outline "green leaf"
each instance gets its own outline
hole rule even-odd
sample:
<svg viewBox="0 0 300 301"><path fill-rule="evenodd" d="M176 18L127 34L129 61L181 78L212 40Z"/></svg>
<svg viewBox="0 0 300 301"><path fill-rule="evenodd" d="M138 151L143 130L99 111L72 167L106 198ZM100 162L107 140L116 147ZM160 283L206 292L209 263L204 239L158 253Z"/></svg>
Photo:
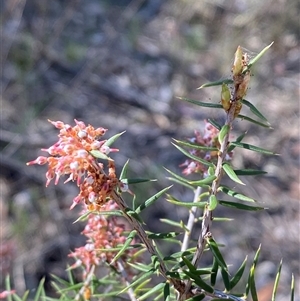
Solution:
<svg viewBox="0 0 300 301"><path fill-rule="evenodd" d="M151 239L155 239L153 240L159 239L172 238L177 236L181 234L180 232L168 232L164 233L152 233L148 234L148 238Z"/></svg>
<svg viewBox="0 0 300 301"><path fill-rule="evenodd" d="M188 183L194 186L196 186L201 187L206 186L212 183L217 177L214 175L210 176L209 176L201 180L193 181L189 181Z"/></svg>
<svg viewBox="0 0 300 301"><path fill-rule="evenodd" d="M173 139L178 145L184 146L194 149L204 150L207 151L218 151L218 148L214 147L205 146L190 142L183 141L179 140Z"/></svg>
<svg viewBox="0 0 300 301"><path fill-rule="evenodd" d="M210 195L209 202L208 210L212 211L217 207L218 203L218 201L215 195L211 194L213 195Z"/></svg>
<svg viewBox="0 0 300 301"><path fill-rule="evenodd" d="M228 269L225 261L221 253L217 244L213 238L211 237L210 237L206 239L206 240L212 253L213 253L214 258L217 260L218 264L221 268L222 269L228 272Z"/></svg>
<svg viewBox="0 0 300 301"><path fill-rule="evenodd" d="M217 189L228 195L243 201L254 202L256 202L256 200L252 198L246 196L240 193L236 192L233 189L232 191L229 187L223 186L221 186Z"/></svg>
<svg viewBox="0 0 300 301"><path fill-rule="evenodd" d="M156 179L148 179L144 178L146 179L140 178L133 178L127 179L129 178L125 179L127 178L123 179L122 178L122 183L130 185L128 184L135 184L147 182L153 182L158 180Z"/></svg>
<svg viewBox="0 0 300 301"><path fill-rule="evenodd" d="M219 86L223 84L233 84L233 80L230 78L226 79L225 79L213 82L210 82L202 85L198 88L196 89L200 89L213 86Z"/></svg>
<svg viewBox="0 0 300 301"><path fill-rule="evenodd" d="M254 277L255 269L257 264L261 249L261 245L259 245L258 250L257 250L253 260L253 262L249 273L248 280L247 282L245 295L247 296L249 293L249 291L253 292L252 299L254 294L254 298L256 294L255 280ZM256 295L256 300L252 300L254 301L257 301L257 297Z"/></svg>
<svg viewBox="0 0 300 301"><path fill-rule="evenodd" d="M191 263L193 262L191 262L184 256L181 257L183 261L188 268L191 272L195 272L196 271L196 267Z"/></svg>
<svg viewBox="0 0 300 301"><path fill-rule="evenodd" d="M250 285L250 289L252 300L253 301L258 301L257 290L256 291L255 278L254 274L255 272L255 268L253 265L250 270L250 276L249 281Z"/></svg>
<svg viewBox="0 0 300 301"><path fill-rule="evenodd" d="M290 301L294 301L294 295L295 287L294 278L294 274L292 274L291 287L291 296Z"/></svg>
<svg viewBox="0 0 300 301"><path fill-rule="evenodd" d="M232 290L238 283L241 279L245 269L247 261L247 255L245 259L243 262L236 273L231 279L230 282L230 286Z"/></svg>
<svg viewBox="0 0 300 301"><path fill-rule="evenodd" d="M273 128L269 125L271 124L268 124L262 123L251 118L247 116L240 114L236 117L241 119L244 120L245 120L260 126L271 129Z"/></svg>
<svg viewBox="0 0 300 301"><path fill-rule="evenodd" d="M137 231L136 230L132 230L127 237L125 242L121 249L120 250L115 256L111 262L110 261L110 265L113 265L124 253L128 248L130 244L136 235Z"/></svg>
<svg viewBox="0 0 300 301"><path fill-rule="evenodd" d="M104 144L106 146L110 146L122 135L127 131L123 131L123 132L117 134L109 138Z"/></svg>
<svg viewBox="0 0 300 301"><path fill-rule="evenodd" d="M230 128L231 127L227 124L225 124L221 129L218 135L218 140L221 145L222 143L229 132Z"/></svg>
<svg viewBox="0 0 300 301"><path fill-rule="evenodd" d="M180 99L191 103L202 107L215 108L223 108L222 105L214 103L210 103L202 102L195 100L183 97L177 97Z"/></svg>
<svg viewBox="0 0 300 301"><path fill-rule="evenodd" d="M243 73L245 73L260 59L273 44L274 42L271 43L271 44L267 46L257 55L252 59L250 61L247 66L246 70L243 71Z"/></svg>
<svg viewBox="0 0 300 301"><path fill-rule="evenodd" d="M182 183L189 184L189 180L185 178L180 176L166 168L164 168L165 170L173 176L175 176L173 177L181 182L179 183Z"/></svg>
<svg viewBox="0 0 300 301"><path fill-rule="evenodd" d="M206 206L207 204L207 202L182 202L178 200L174 197L170 195L168 195L167 201L178 206L181 206L189 208L194 207L202 208Z"/></svg>
<svg viewBox="0 0 300 301"><path fill-rule="evenodd" d="M227 207L243 210L250 211L257 211L266 209L267 208L256 206L250 206L243 204L233 202L223 201L221 201L220 199L219 204L224 206Z"/></svg>
<svg viewBox="0 0 300 301"><path fill-rule="evenodd" d="M195 187L192 187L194 186L188 184L187 182L184 182L176 178L171 177L167 177L167 179L178 184L183 186L187 188L193 190L191 191L195 191Z"/></svg>
<svg viewBox="0 0 300 301"><path fill-rule="evenodd" d="M250 108L251 112L255 114L258 117L268 124L270 125L270 124L264 115L261 113L259 111L253 104L245 99L244 100L243 98L242 103Z"/></svg>
<svg viewBox="0 0 300 301"><path fill-rule="evenodd" d="M42 299L44 296L45 298L45 292L44 288L45 278L42 278L40 281L37 289L36 292L34 299L34 301L38 301Z"/></svg>
<svg viewBox="0 0 300 301"><path fill-rule="evenodd" d="M128 289L133 287L145 280L148 279L150 279L153 274L154 276L155 270L156 269L151 269L147 272L146 272L138 277L137 276L137 280L133 281L130 285L126 287L122 290L119 293L118 291L118 295L119 295L127 291Z"/></svg>
<svg viewBox="0 0 300 301"><path fill-rule="evenodd" d="M213 166L213 164L212 163L205 160L197 156L195 156L191 154L187 151L177 145L173 143L172 143L176 148L188 157L207 166Z"/></svg>
<svg viewBox="0 0 300 301"><path fill-rule="evenodd" d="M172 187L172 185L165 188L158 192L154 195L148 199L135 210L136 214L138 214L146 208L148 207L158 200L159 197Z"/></svg>
<svg viewBox="0 0 300 301"><path fill-rule="evenodd" d="M220 131L222 127L219 123L214 120L210 118L208 118L207 121L217 129Z"/></svg>
<svg viewBox="0 0 300 301"><path fill-rule="evenodd" d="M185 224L181 221L182 222L176 222L172 220L168 219L158 219L163 223L165 223L172 226L177 227L178 227L185 230L187 229Z"/></svg>
<svg viewBox="0 0 300 301"><path fill-rule="evenodd" d="M223 169L229 177L230 179L239 184L244 185L245 185L237 176L232 168L229 163L225 162L226 163L223 163L222 167Z"/></svg>
<svg viewBox="0 0 300 301"><path fill-rule="evenodd" d="M11 291L11 287L10 278L8 274L5 278L5 287L7 291ZM9 295L8 294L7 301L12 301L12 297L13 296Z"/></svg>
<svg viewBox="0 0 300 301"><path fill-rule="evenodd" d="M231 142L230 145L234 145L234 146L249 150L264 154L271 155L279 155L271 151L255 146L250 144L237 142Z"/></svg>
<svg viewBox="0 0 300 301"><path fill-rule="evenodd" d="M235 142L241 142L245 136L246 134L246 132L242 134L237 138ZM229 153L234 150L235 146L230 144L228 148L228 153Z"/></svg>
<svg viewBox="0 0 300 301"><path fill-rule="evenodd" d="M164 301L170 301L170 286L169 282L165 282L163 291L164 293Z"/></svg>
<svg viewBox="0 0 300 301"><path fill-rule="evenodd" d="M120 174L120 175L119 179L122 180L126 178L127 178L127 173L129 165L129 158L125 163Z"/></svg>
<svg viewBox="0 0 300 301"><path fill-rule="evenodd" d="M113 161L113 159L109 157L105 154L102 152L98 150L91 150L90 153L93 157L105 160L109 160Z"/></svg>
<svg viewBox="0 0 300 301"><path fill-rule="evenodd" d="M229 277L228 270L221 269L221 274L223 281L225 287L228 292L231 290L230 282Z"/></svg>
<svg viewBox="0 0 300 301"><path fill-rule="evenodd" d="M140 214L135 213L137 212L129 208L126 208L125 210L126 214L127 214L135 219L141 223L143 223L142 218L138 215Z"/></svg>
<svg viewBox="0 0 300 301"><path fill-rule="evenodd" d="M281 271L282 265L282 260L281 260L279 265L278 272L277 272L274 284L273 292L272 293L272 297L271 301L275 301L275 299L278 287Z"/></svg>
<svg viewBox="0 0 300 301"><path fill-rule="evenodd" d="M202 280L201 277L200 277L196 275L192 272L190 271L184 270L182 271L192 279L194 280L195 284L196 284L205 291L211 293L215 292L214 291L214 289L209 285Z"/></svg>
<svg viewBox="0 0 300 301"><path fill-rule="evenodd" d="M235 175L249 176L260 175L267 174L267 172L262 170L248 169L238 169L240 170L235 170L233 171L237 174Z"/></svg>
<svg viewBox="0 0 300 301"><path fill-rule="evenodd" d="M213 262L211 272L210 282L212 286L215 286L217 277L218 269L219 267L218 262L214 256L213 258Z"/></svg>
<svg viewBox="0 0 300 301"><path fill-rule="evenodd" d="M150 265L146 265L142 263L137 262L135 263L131 262L127 262L125 263L129 265L138 271L144 272L148 272L150 267L148 266Z"/></svg>
<svg viewBox="0 0 300 301"><path fill-rule="evenodd" d="M200 301L204 299L206 297L204 293L203 295L201 292L201 294L194 296L186 300L187 301Z"/></svg>
<svg viewBox="0 0 300 301"><path fill-rule="evenodd" d="M151 289L146 293L138 298L138 299L142 301L143 300L144 300L150 296L154 294L163 290L165 286L165 283L160 283L158 284Z"/></svg>

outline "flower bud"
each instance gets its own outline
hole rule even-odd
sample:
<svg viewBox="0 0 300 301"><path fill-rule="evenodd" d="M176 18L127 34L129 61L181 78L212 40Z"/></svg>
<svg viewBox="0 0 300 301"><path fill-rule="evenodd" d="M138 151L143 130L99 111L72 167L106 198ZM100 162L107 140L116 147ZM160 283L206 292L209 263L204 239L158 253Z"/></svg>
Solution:
<svg viewBox="0 0 300 301"><path fill-rule="evenodd" d="M233 66L232 68L233 76L237 76L238 75L242 72L243 66L243 54L242 50L240 46L239 45L235 53Z"/></svg>
<svg viewBox="0 0 300 301"><path fill-rule="evenodd" d="M221 99L221 103L225 111L227 111L230 109L231 103L230 105L231 96L230 91L227 85L223 83L222 86Z"/></svg>

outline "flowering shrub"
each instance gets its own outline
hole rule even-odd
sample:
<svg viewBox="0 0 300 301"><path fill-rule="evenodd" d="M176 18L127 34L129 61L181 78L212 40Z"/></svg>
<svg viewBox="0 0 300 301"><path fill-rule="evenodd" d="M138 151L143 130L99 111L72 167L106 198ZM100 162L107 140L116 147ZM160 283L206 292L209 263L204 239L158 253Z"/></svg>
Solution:
<svg viewBox="0 0 300 301"><path fill-rule="evenodd" d="M254 276L260 250L258 249L247 276L246 285L243 291L236 291L237 284L241 282L246 270L247 258L236 271L232 271L223 258L220 248L213 235L212 224L218 217L214 216L216 207L223 206L248 211L256 211L265 209L256 205L254 199L222 184L222 177L227 176L236 184L244 185L239 175L264 175L264 171L249 169L236 170L230 165L234 149L241 148L269 155L275 155L271 151L242 142L245 133L233 141L230 135L235 118L240 118L264 127L270 127L268 122L255 106L245 99L253 64L269 49L270 44L251 60L239 46L236 51L232 68L232 77L221 81L205 84L200 87L221 86L220 103L206 103L186 98L182 99L198 106L223 109L227 117L224 126L209 118L205 123L203 133L195 131L195 137L185 141L175 140L174 146L188 157L183 164L183 177L169 170L171 180L194 191L194 203L179 200L168 193L167 200L176 206L183 206L189 209L188 223L169 220L164 221L180 230L180 232L153 233L146 231L140 213L158 200L170 187L163 189L136 207L134 194L132 205L127 205L122 196L130 184L144 182L148 179L127 179L128 161L118 178L113 159L108 156L110 152L117 152L111 145L121 134L116 135L107 140L102 140L106 130L102 128L95 128L75 119L76 126L72 126L59 121L49 121L60 131L58 142L43 151L48 152L48 157L41 156L27 164L49 165L46 175L46 187L53 179L56 185L61 177L67 175L65 182L76 182L79 190L70 207L81 205L83 210L80 220L86 220L86 225L82 233L87 237L86 245L73 250L70 255L75 261L70 268L82 268L82 281L76 285L70 273L70 283L57 279L56 286L62 300L103 300L109 298L125 298L124 293L131 300L230 300L241 301L251 295L253 301L258 301ZM169 242L174 240L180 233L184 233L180 251L172 254L162 254L155 240ZM196 218L201 219L202 223L196 247L190 241L190 237ZM210 251L213 257L211 265L206 268L199 268L199 263L205 250ZM243 105L248 107L257 119L240 114ZM281 268L280 264L274 286L273 295L275 299ZM141 259L140 252L149 252L151 262ZM120 219L125 218L131 227L127 232ZM219 200L220 191L234 200ZM216 288L218 272L222 281L222 288ZM290 300L294 300L294 283L292 279ZM199 180L190 180L187 176L193 173L198 176ZM197 207L203 210L202 217L197 216ZM97 268L105 267L100 277ZM151 280L158 275L162 276L152 284ZM41 283L39 294L45 296ZM15 294L9 289L1 294Z"/></svg>

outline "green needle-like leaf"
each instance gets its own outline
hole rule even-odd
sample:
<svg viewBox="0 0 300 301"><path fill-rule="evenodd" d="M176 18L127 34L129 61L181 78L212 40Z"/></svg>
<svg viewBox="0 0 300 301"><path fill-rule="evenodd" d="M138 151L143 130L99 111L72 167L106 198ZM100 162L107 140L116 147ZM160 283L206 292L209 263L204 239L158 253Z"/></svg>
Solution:
<svg viewBox="0 0 300 301"><path fill-rule="evenodd" d="M218 262L214 256L213 258L213 262L211 272L210 282L212 286L215 286L217 277L218 269L219 267Z"/></svg>
<svg viewBox="0 0 300 301"><path fill-rule="evenodd" d="M274 284L273 292L272 293L272 297L271 301L275 301L276 294L278 289L279 281L281 273L282 264L282 260L281 260L279 265L278 272L277 272Z"/></svg>
<svg viewBox="0 0 300 301"><path fill-rule="evenodd" d="M163 290L165 286L165 283L160 283L158 284L151 289L146 293L138 298L138 299L142 301L143 300L144 300L150 296L154 294Z"/></svg>
<svg viewBox="0 0 300 301"><path fill-rule="evenodd" d="M223 108L222 105L214 103L210 103L202 102L195 100L183 97L177 97L180 99L191 103L202 107L215 108Z"/></svg>
<svg viewBox="0 0 300 301"><path fill-rule="evenodd" d="M242 134L237 138L235 142L241 142L246 135L246 132ZM234 151L232 150L236 147L234 145L230 144L228 148L228 153L232 151Z"/></svg>
<svg viewBox="0 0 300 301"><path fill-rule="evenodd" d="M230 179L239 184L244 185L245 185L237 176L232 168L229 163L225 162L226 163L223 163L222 167L225 172L229 177Z"/></svg>
<svg viewBox="0 0 300 301"><path fill-rule="evenodd" d="M290 301L294 301L294 295L295 287L294 278L294 274L292 274L291 287L291 296Z"/></svg>
<svg viewBox="0 0 300 301"><path fill-rule="evenodd" d="M236 117L239 118L243 120L246 120L250 122L263 127L272 129L273 128L269 125L271 124L268 124L262 123L247 116L240 114Z"/></svg>
<svg viewBox="0 0 300 301"><path fill-rule="evenodd" d="M225 79L213 82L206 83L202 85L198 88L196 89L201 89L203 88L215 86L219 86L223 84L233 84L233 80L229 78L230 79Z"/></svg>
<svg viewBox="0 0 300 301"><path fill-rule="evenodd" d="M104 144L106 146L110 146L122 135L127 131L123 131L123 132L117 134L109 138Z"/></svg>
<svg viewBox="0 0 300 301"><path fill-rule="evenodd" d="M257 211L266 209L267 208L256 206L249 206L244 204L232 202L226 201L221 201L220 199L219 204L224 206L227 207L243 210L250 211Z"/></svg>
<svg viewBox="0 0 300 301"><path fill-rule="evenodd" d="M236 192L233 189L232 191L229 187L223 186L221 186L217 189L228 195L243 201L254 202L256 202L256 200L252 198L246 196L240 193Z"/></svg>
<svg viewBox="0 0 300 301"><path fill-rule="evenodd" d="M203 146L195 143L189 142L173 139L176 143L177 144L183 146L189 147L189 148L202 150L207 151L218 151L218 148L215 147Z"/></svg>
<svg viewBox="0 0 300 301"><path fill-rule="evenodd" d="M241 279L245 269L247 261L247 255L245 259L243 262L236 273L232 278L230 281L230 284L232 290L238 283Z"/></svg>
<svg viewBox="0 0 300 301"><path fill-rule="evenodd" d="M198 186L201 187L206 186L212 183L216 178L216 176L214 175L210 176L209 176L201 180L193 181L189 181L188 183L194 186Z"/></svg>
<svg viewBox="0 0 300 301"><path fill-rule="evenodd" d="M127 160L124 165L120 174L120 175L119 179L122 180L126 178L127 178L127 173L129 165L129 160Z"/></svg>
<svg viewBox="0 0 300 301"><path fill-rule="evenodd" d="M261 119L265 122L270 125L270 124L264 115L261 113L259 111L253 104L245 99L244 100L243 98L242 103L250 108L251 112Z"/></svg>
<svg viewBox="0 0 300 301"><path fill-rule="evenodd" d="M150 279L153 274L155 273L155 269L152 269L147 272L146 272L138 277L136 277L138 278L134 281L128 286L119 292L118 291L118 295L119 295L127 291L128 289L133 287L145 280L148 279Z"/></svg>
<svg viewBox="0 0 300 301"><path fill-rule="evenodd" d="M158 180L155 179L148 179L144 178L146 179L140 178L132 178L126 179L127 178L123 179L122 178L122 183L130 185L128 184L135 184L149 182L153 182Z"/></svg>
<svg viewBox="0 0 300 301"><path fill-rule="evenodd" d="M158 200L159 197L172 187L172 185L170 186L165 188L160 191L148 199L135 210L136 213L138 214L143 210L151 205Z"/></svg>
<svg viewBox="0 0 300 301"><path fill-rule="evenodd" d="M136 235L137 231L136 230L132 230L127 237L125 242L123 246L113 259L110 264L111 265L113 265L124 253L128 248L130 244Z"/></svg>
<svg viewBox="0 0 300 301"><path fill-rule="evenodd" d="M214 289L206 283L198 276L193 273L193 272L185 270L183 270L184 273L194 280L195 284L196 284L205 291L211 293L215 292L214 291Z"/></svg>
<svg viewBox="0 0 300 301"><path fill-rule="evenodd" d="M45 296L45 292L44 288L45 278L42 278L39 283L39 285L37 289L35 294L34 301L38 301L43 299Z"/></svg>
<svg viewBox="0 0 300 301"><path fill-rule="evenodd" d="M241 169L239 170L235 170L233 171L237 174L235 175L249 176L260 175L267 174L267 172L266 171L251 169Z"/></svg>
<svg viewBox="0 0 300 301"><path fill-rule="evenodd" d="M206 240L215 259L217 260L218 264L221 268L222 269L228 272L228 269L224 259L221 253L217 244L213 238L211 237Z"/></svg>
<svg viewBox="0 0 300 301"><path fill-rule="evenodd" d="M207 121L217 129L220 131L222 127L218 122L210 118L208 118Z"/></svg>
<svg viewBox="0 0 300 301"><path fill-rule="evenodd" d="M170 301L170 286L169 282L166 282L164 286L163 293L164 291L164 301Z"/></svg>
<svg viewBox="0 0 300 301"><path fill-rule="evenodd" d="M260 59L273 44L275 42L273 42L267 46L259 53L252 59L250 61L247 66L246 70L243 71L243 73L247 72L248 69L249 71L251 67Z"/></svg>
<svg viewBox="0 0 300 301"><path fill-rule="evenodd" d="M205 294L201 294L194 296L186 300L187 301L200 301L204 299L206 297Z"/></svg>
<svg viewBox="0 0 300 301"><path fill-rule="evenodd" d="M167 195L167 201L178 206L181 206L189 208L194 207L202 208L206 206L209 203L205 202L183 202L178 200L174 197L170 195Z"/></svg>
<svg viewBox="0 0 300 301"><path fill-rule="evenodd" d="M159 239L172 238L177 236L182 233L178 232L168 232L166 233L152 233L148 234L148 238L151 239L155 239L153 240Z"/></svg>
<svg viewBox="0 0 300 301"><path fill-rule="evenodd" d="M108 160L113 161L113 159L107 156L107 155L102 152L98 150L91 150L90 153L93 157L105 160Z"/></svg>
<svg viewBox="0 0 300 301"><path fill-rule="evenodd" d="M205 160L197 156L195 156L191 154L187 151L184 149L173 143L172 143L176 148L188 157L207 166L213 166L213 164L212 163Z"/></svg>
<svg viewBox="0 0 300 301"><path fill-rule="evenodd" d="M269 155L279 155L271 151L255 146L250 144L237 142L231 142L230 145L234 145L234 146L249 150L264 154Z"/></svg>
<svg viewBox="0 0 300 301"><path fill-rule="evenodd" d="M261 249L261 245L259 245L258 250L257 250L255 255L253 261L249 274L247 283L246 288L245 296L247 296L249 293L250 290L252 295L252 286L254 286L253 288L253 292L254 296L256 292L255 284L254 275L260 253ZM257 295L256 298L257 300ZM255 301L257 301L256 299ZM252 296L253 298L253 295Z"/></svg>

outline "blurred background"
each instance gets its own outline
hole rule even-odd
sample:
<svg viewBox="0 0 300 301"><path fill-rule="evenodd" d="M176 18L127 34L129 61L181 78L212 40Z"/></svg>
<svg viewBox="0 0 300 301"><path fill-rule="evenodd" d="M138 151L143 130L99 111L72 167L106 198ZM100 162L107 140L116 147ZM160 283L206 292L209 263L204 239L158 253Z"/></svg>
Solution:
<svg viewBox="0 0 300 301"><path fill-rule="evenodd" d="M131 176L157 178L158 182L132 188L141 203L160 189L171 184L162 166L179 173L179 166L186 158L171 145L171 138L182 139L193 136L195 130L202 131L205 119L212 118L224 122L224 112L194 106L176 98L182 96L202 101L219 102L220 88L196 89L203 83L229 77L235 49L240 44L252 57L274 40L274 45L255 67L247 97L268 119L272 126L272 130L259 127L246 121L236 120L233 134L237 136L244 131L248 131L245 141L274 151L281 156L265 156L252 152L236 150L233 162L235 168L259 168L269 172L265 177L245 178L246 187L236 187L239 191L259 200L260 205L270 208L260 213L246 213L219 208L216 215L234 218L230 223L214 223L213 233L217 241L227 245L223 250L226 260L234 266L239 265L247 254L252 258L260 243L262 248L257 275L257 283L261 301L270 300L273 281L279 261L283 258L283 269L278 301L287 300L292 272L299 284L299 235L300 231L299 188L300 147L299 130L299 85L300 39L299 22L300 2L295 0L269 0L263 1L229 0L194 1L180 0L92 0L87 1L43 0L10 0L1 2L1 125L0 210L1 214L0 237L0 283L2 290L5 275L9 272L15 288L20 292L35 288L42 277L46 276L46 288L51 294L50 273L64 277L66 265L72 263L66 256L70 251L86 242L81 234L82 224L73 224L79 211L68 211L77 190L73 184L44 187L46 167L26 167L25 163L42 154L40 149L51 145L57 140L57 132L47 119L60 120L73 125L75 118L97 127L101 126L109 129L107 137L126 130L116 144L120 152L113 155L119 171L129 157ZM187 210L175 209L162 198L145 215L149 228L154 231L166 231L166 225L157 221L160 217L187 221ZM170 192L185 201L192 201L192 194L175 184ZM197 225L194 238L198 236Z"/></svg>

